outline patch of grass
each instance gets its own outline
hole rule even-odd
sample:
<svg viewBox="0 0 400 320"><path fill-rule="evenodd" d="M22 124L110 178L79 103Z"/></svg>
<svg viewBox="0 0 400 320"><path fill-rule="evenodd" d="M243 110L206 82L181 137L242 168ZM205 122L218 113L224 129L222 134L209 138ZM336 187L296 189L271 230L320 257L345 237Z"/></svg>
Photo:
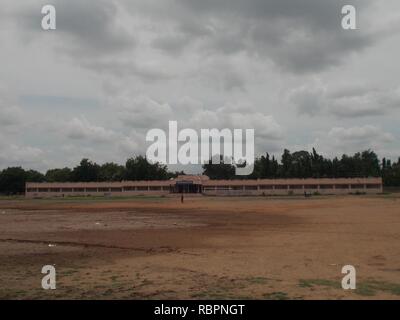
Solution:
<svg viewBox="0 0 400 320"><path fill-rule="evenodd" d="M300 279L298 285L303 288L311 288L315 286L322 286L334 288L339 289L341 288L341 283L337 281L330 280L324 279Z"/></svg>
<svg viewBox="0 0 400 320"><path fill-rule="evenodd" d="M229 299L229 295L218 292L212 291L205 291L197 293L196 293L192 295L193 298L204 299L213 300L211 299L225 300Z"/></svg>
<svg viewBox="0 0 400 320"><path fill-rule="evenodd" d="M251 277L244 279L250 283L255 284L266 284L269 279L264 277Z"/></svg>
<svg viewBox="0 0 400 320"><path fill-rule="evenodd" d="M400 285L398 284L383 281L369 280L364 282L358 283L357 284L355 292L360 295L367 296L374 296L378 290L379 291L387 292L393 295L400 295Z"/></svg>
<svg viewBox="0 0 400 320"><path fill-rule="evenodd" d="M207 291L204 291L192 294L191 297L195 299L212 300L249 300L254 299L251 297L239 295L235 295L234 293L229 293L225 291L220 291L211 290Z"/></svg>
<svg viewBox="0 0 400 320"><path fill-rule="evenodd" d="M289 300L288 294L284 292L271 292L273 293L269 293L263 294L263 296L264 298L270 300Z"/></svg>
<svg viewBox="0 0 400 320"><path fill-rule="evenodd" d="M357 282L356 287L355 293L359 295L366 296L375 296L379 291L386 292L391 294L400 296L400 284L397 284L389 282L373 280L368 280L363 282ZM299 282L299 286L303 288L312 288L316 286L330 287L337 289L341 289L341 283L335 281L323 279L300 279Z"/></svg>
<svg viewBox="0 0 400 320"><path fill-rule="evenodd" d="M362 283L358 284L355 291L358 295L367 296L372 296L376 295L376 290L369 285L365 283Z"/></svg>
<svg viewBox="0 0 400 320"><path fill-rule="evenodd" d="M112 289L108 289L106 290L101 294L104 296L108 296L112 295L114 291Z"/></svg>
<svg viewBox="0 0 400 320"><path fill-rule="evenodd" d="M114 275L109 278L114 282L116 282L118 280L119 276L116 276Z"/></svg>
<svg viewBox="0 0 400 320"><path fill-rule="evenodd" d="M78 272L78 270L70 269L66 270L65 270L62 272L61 273L62 276L69 276L74 274Z"/></svg>
<svg viewBox="0 0 400 320"><path fill-rule="evenodd" d="M154 284L153 283L153 281L146 279L144 279L135 287L139 288L144 287L150 285Z"/></svg>

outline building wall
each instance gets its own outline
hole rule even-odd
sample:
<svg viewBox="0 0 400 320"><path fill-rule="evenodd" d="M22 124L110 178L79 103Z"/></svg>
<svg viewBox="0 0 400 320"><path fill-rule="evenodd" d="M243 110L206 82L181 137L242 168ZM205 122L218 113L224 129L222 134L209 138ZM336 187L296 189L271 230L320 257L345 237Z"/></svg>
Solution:
<svg viewBox="0 0 400 320"><path fill-rule="evenodd" d="M133 182L129 181L123 182L107 182L73 183L27 183L25 195L28 198L66 197L69 196L122 196L145 195L162 195L170 193L171 183L168 181L141 181Z"/></svg>
<svg viewBox="0 0 400 320"><path fill-rule="evenodd" d="M192 179L194 183L202 185L202 193L206 195L225 196L266 195L302 195L306 192L308 194L339 194L362 193L373 194L382 193L382 178L331 179L282 179L236 180L211 180L197 176ZM146 195L165 195L171 193L177 181L187 181L189 176L183 176L174 180L160 181L134 181L112 182L86 183L26 183L26 198L32 198L62 197L73 196L123 196Z"/></svg>
<svg viewBox="0 0 400 320"><path fill-rule="evenodd" d="M362 193L373 194L382 193L382 178L355 178L353 179L276 179L254 180L230 180L221 181L211 180L204 184L204 188L203 193L207 195L218 195L222 196L237 195L304 195L304 193L311 194L341 194Z"/></svg>

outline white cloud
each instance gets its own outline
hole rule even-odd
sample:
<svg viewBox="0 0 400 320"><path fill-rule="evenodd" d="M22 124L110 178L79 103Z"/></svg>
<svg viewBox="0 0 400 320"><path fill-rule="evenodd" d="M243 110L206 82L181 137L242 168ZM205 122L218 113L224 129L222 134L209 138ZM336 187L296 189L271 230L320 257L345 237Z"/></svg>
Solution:
<svg viewBox="0 0 400 320"><path fill-rule="evenodd" d="M22 121L23 115L22 110L18 107L17 106L5 107L0 106L0 125L3 126L13 126L18 125Z"/></svg>
<svg viewBox="0 0 400 320"><path fill-rule="evenodd" d="M393 135L382 130L381 129L371 125L364 125L366 126L358 127L347 128L339 127L335 127L330 130L328 134L328 137L333 140L335 144L348 143L348 142L352 143L356 142L371 143L380 142L384 143L388 142L392 142L394 139Z"/></svg>
<svg viewBox="0 0 400 320"><path fill-rule="evenodd" d="M112 103L118 108L119 117L123 123L133 129L136 128L156 128L165 126L166 119L172 119L173 113L171 107L165 103L160 103L146 96L141 95L133 98L129 96L124 96L116 100Z"/></svg>
<svg viewBox="0 0 400 320"><path fill-rule="evenodd" d="M105 142L110 142L116 138L116 134L111 130L106 129L103 127L91 124L84 116L80 118L74 118L70 121L65 123L61 130L65 133L68 138L78 140L83 140L85 139L100 143Z"/></svg>
<svg viewBox="0 0 400 320"><path fill-rule="evenodd" d="M393 144L396 140L394 136L390 133L385 131L380 128L373 125L364 125L345 128L343 127L334 127L326 132L319 132L317 138L306 147L310 150L314 147L319 151L326 155L331 157L335 156L339 156L344 153L349 154L370 149L376 152L381 156L396 156L393 150Z"/></svg>
<svg viewBox="0 0 400 320"><path fill-rule="evenodd" d="M40 148L22 145L18 145L13 143L8 142L1 138L0 143L0 169L2 169L10 166L37 167L45 167L46 163L47 163L44 159L45 153Z"/></svg>
<svg viewBox="0 0 400 320"><path fill-rule="evenodd" d="M381 89L371 88L368 84L360 85L349 85L344 88L342 84L340 88L328 88L322 84L320 80L314 82L291 90L288 95L288 100L296 106L298 114L306 114L310 116L317 116L322 114L329 115L333 115L338 118L357 118L371 116L379 116L384 115L393 110L400 110L400 88L396 89Z"/></svg>

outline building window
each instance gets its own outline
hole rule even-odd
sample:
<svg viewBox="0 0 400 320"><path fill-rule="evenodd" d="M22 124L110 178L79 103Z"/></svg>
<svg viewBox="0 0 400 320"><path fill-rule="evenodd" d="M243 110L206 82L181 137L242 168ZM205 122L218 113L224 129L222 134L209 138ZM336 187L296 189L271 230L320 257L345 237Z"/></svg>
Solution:
<svg viewBox="0 0 400 320"><path fill-rule="evenodd" d="M126 191L135 191L135 187L131 186L127 186L123 188L125 192Z"/></svg>
<svg viewBox="0 0 400 320"><path fill-rule="evenodd" d="M275 189L280 190L287 190L288 188L288 186L286 185L277 185L276 184Z"/></svg>
<svg viewBox="0 0 400 320"><path fill-rule="evenodd" d="M224 186L215 186L215 190L228 190L229 188L230 187Z"/></svg>
<svg viewBox="0 0 400 320"><path fill-rule="evenodd" d="M305 189L310 189L317 190L318 189L318 185L305 185L305 187L304 185Z"/></svg>
<svg viewBox="0 0 400 320"><path fill-rule="evenodd" d="M335 188L338 189L349 189L349 185L343 184L338 184L340 185L335 185Z"/></svg>
<svg viewBox="0 0 400 320"><path fill-rule="evenodd" d="M324 185L320 185L320 189L333 189L333 185L329 185L328 184Z"/></svg>
<svg viewBox="0 0 400 320"><path fill-rule="evenodd" d="M83 192L86 190L83 188L74 188L74 192Z"/></svg>
<svg viewBox="0 0 400 320"><path fill-rule="evenodd" d="M110 190L110 188L98 188L99 192L109 192Z"/></svg>
<svg viewBox="0 0 400 320"><path fill-rule="evenodd" d="M147 186L145 187L141 186L136 188L138 189L136 190L141 191L148 191L148 187Z"/></svg>
<svg viewBox="0 0 400 320"><path fill-rule="evenodd" d="M258 189L257 186L245 186L245 190L257 190Z"/></svg>
<svg viewBox="0 0 400 320"><path fill-rule="evenodd" d="M71 188L62 188L62 191L60 192L73 192L73 189Z"/></svg>
<svg viewBox="0 0 400 320"><path fill-rule="evenodd" d="M60 188L50 188L50 192L60 192Z"/></svg>
<svg viewBox="0 0 400 320"><path fill-rule="evenodd" d="M303 186L301 185L290 185L289 188L290 189L292 190L297 189L303 189Z"/></svg>
<svg viewBox="0 0 400 320"><path fill-rule="evenodd" d="M122 192L122 188L111 188L111 192Z"/></svg>
<svg viewBox="0 0 400 320"><path fill-rule="evenodd" d="M205 191L209 191L214 190L216 189L213 187L203 187L204 192Z"/></svg>
<svg viewBox="0 0 400 320"><path fill-rule="evenodd" d="M364 189L364 185L362 184L352 184L351 187L353 189Z"/></svg>
<svg viewBox="0 0 400 320"><path fill-rule="evenodd" d="M97 192L97 188L86 188L86 192Z"/></svg>
<svg viewBox="0 0 400 320"><path fill-rule="evenodd" d="M261 190L269 190L273 189L273 186L271 185L261 185L259 186Z"/></svg>
<svg viewBox="0 0 400 320"><path fill-rule="evenodd" d="M161 189L161 187L159 186L151 186L150 189L150 191L160 191Z"/></svg>
<svg viewBox="0 0 400 320"><path fill-rule="evenodd" d="M379 184L368 184L366 185L367 189L380 189L381 187L381 185Z"/></svg>
<svg viewBox="0 0 400 320"><path fill-rule="evenodd" d="M36 188L29 188L28 187L27 192L38 192L38 189Z"/></svg>

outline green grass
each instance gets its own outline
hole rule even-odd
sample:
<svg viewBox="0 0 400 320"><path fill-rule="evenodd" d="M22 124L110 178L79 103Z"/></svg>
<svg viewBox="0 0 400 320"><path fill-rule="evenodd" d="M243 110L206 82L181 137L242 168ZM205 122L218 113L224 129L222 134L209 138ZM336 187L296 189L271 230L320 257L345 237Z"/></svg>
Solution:
<svg viewBox="0 0 400 320"><path fill-rule="evenodd" d="M284 292L273 292L271 293L267 293L263 295L264 298L270 300L289 300L288 294Z"/></svg>
<svg viewBox="0 0 400 320"><path fill-rule="evenodd" d="M248 277L250 278L246 278L245 280L250 283L255 284L265 284L267 283L269 279L264 277Z"/></svg>
<svg viewBox="0 0 400 320"><path fill-rule="evenodd" d="M74 274L78 272L78 270L72 269L68 269L66 270L62 270L64 271L60 272L60 275L65 276L69 276Z"/></svg>
<svg viewBox="0 0 400 320"><path fill-rule="evenodd" d="M400 295L400 285L398 284L382 281L369 280L358 284L359 283L357 283L355 292L360 295L367 296L373 296L378 292L376 291L381 291L389 293L393 295Z"/></svg>
<svg viewBox="0 0 400 320"><path fill-rule="evenodd" d="M0 195L0 200L24 200L26 199L25 196L21 195L12 196L8 196Z"/></svg>
<svg viewBox="0 0 400 320"><path fill-rule="evenodd" d="M208 291L204 291L192 294L191 297L195 299L212 300L250 300L254 298L248 296L238 295L224 291L215 290L210 290Z"/></svg>
<svg viewBox="0 0 400 320"><path fill-rule="evenodd" d="M334 288L339 289L341 288L341 283L338 281L329 280L325 279L303 279L299 280L299 286L303 288L311 288L315 286L321 286Z"/></svg>
<svg viewBox="0 0 400 320"><path fill-rule="evenodd" d="M385 292L394 295L400 296L400 285L394 283L382 281L370 280L361 282L357 282L354 292L359 295L364 296L375 296L379 292ZM335 281L323 279L300 279L298 285L303 288L312 288L316 286L328 287L338 289L342 289L340 281Z"/></svg>

